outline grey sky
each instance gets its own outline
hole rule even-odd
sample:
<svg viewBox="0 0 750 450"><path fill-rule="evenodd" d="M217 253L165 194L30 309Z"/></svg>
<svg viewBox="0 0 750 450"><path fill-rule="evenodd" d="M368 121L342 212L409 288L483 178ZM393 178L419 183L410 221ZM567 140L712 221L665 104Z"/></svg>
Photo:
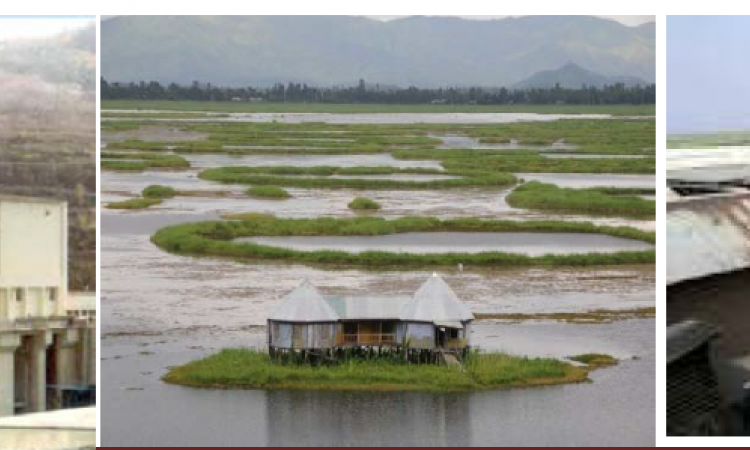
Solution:
<svg viewBox="0 0 750 450"><path fill-rule="evenodd" d="M86 16L4 16L0 15L0 41L12 39L25 38L36 38L50 36L62 32L83 27L93 22L96 17Z"/></svg>
<svg viewBox="0 0 750 450"><path fill-rule="evenodd" d="M750 72L750 60L747 56L750 45L750 16L667 16L667 131L672 134L743 130L750 130L750 117L747 106L750 102L750 82L747 77Z"/></svg>
<svg viewBox="0 0 750 450"><path fill-rule="evenodd" d="M646 23L655 21L655 16L651 15L606 15L602 16L595 16L615 20L625 25L632 26L637 26ZM484 20L499 19L510 17L519 17L521 16L498 15L477 16L475 15L465 15L461 16L456 16L468 19ZM396 18L408 17L407 16L385 15L381 15L379 16L367 16L369 17L384 20L390 20Z"/></svg>

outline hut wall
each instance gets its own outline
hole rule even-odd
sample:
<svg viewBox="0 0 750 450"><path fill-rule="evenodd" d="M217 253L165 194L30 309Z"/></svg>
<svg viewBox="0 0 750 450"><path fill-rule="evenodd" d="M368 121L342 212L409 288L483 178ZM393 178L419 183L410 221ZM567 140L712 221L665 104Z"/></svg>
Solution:
<svg viewBox="0 0 750 450"><path fill-rule="evenodd" d="M289 323L277 322L270 322L271 329L270 344L272 347L283 348L291 348L292 346L293 325Z"/></svg>
<svg viewBox="0 0 750 450"><path fill-rule="evenodd" d="M296 324L280 322L271 322L270 337L270 345L279 348L312 349L321 349L332 348L334 345L337 327L336 323L328 323Z"/></svg>
<svg viewBox="0 0 750 450"><path fill-rule="evenodd" d="M433 349L435 346L435 328L433 324L429 323L419 323L411 322L406 324L405 345L407 345L411 348L420 349Z"/></svg>

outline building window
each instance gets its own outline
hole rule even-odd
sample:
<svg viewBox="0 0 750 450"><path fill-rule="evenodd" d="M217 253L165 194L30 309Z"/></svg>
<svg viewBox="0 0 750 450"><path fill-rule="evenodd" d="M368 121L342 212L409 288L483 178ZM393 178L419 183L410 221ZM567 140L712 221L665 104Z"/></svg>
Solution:
<svg viewBox="0 0 750 450"><path fill-rule="evenodd" d="M55 287L50 287L49 289L48 287L49 300L54 302L55 301L58 299L58 289Z"/></svg>
<svg viewBox="0 0 750 450"><path fill-rule="evenodd" d="M14 288L15 296L16 301L20 301L18 302L24 301L25 297L25 292L23 288Z"/></svg>

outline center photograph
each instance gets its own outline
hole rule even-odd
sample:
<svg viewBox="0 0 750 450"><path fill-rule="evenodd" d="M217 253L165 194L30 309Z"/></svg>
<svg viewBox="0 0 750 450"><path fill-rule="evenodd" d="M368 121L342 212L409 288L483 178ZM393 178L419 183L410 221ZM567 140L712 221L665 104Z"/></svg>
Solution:
<svg viewBox="0 0 750 450"><path fill-rule="evenodd" d="M652 16L104 16L101 22L101 442L102 446L651 446L655 445L655 98L655 24Z"/></svg>

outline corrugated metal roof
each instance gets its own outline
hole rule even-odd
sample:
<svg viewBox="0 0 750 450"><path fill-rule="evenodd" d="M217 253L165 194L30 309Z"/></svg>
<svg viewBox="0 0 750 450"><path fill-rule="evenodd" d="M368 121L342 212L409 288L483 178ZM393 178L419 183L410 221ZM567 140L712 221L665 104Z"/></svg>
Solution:
<svg viewBox="0 0 750 450"><path fill-rule="evenodd" d="M750 193L732 193L680 198L682 199L667 202L667 284L750 267Z"/></svg>
<svg viewBox="0 0 750 450"><path fill-rule="evenodd" d="M338 316L332 307L320 294L310 281L305 279L300 285L284 297L282 302L276 306L268 316L270 320L294 322L326 322L338 320Z"/></svg>
<svg viewBox="0 0 750 450"><path fill-rule="evenodd" d="M696 349L702 345L718 337L720 333L718 328L705 322L695 321L687 321L667 327L667 363L669 364L677 360Z"/></svg>
<svg viewBox="0 0 750 450"><path fill-rule="evenodd" d="M268 316L269 320L292 322L334 322L340 320L398 320L456 324L454 323L474 319L473 315L442 278L435 274L424 283L413 296L322 296L312 284L307 280L294 290L285 296L282 302L276 306Z"/></svg>
<svg viewBox="0 0 750 450"><path fill-rule="evenodd" d="M458 298L454 292L446 282L435 273L416 291L412 300L404 309L401 316L403 321L447 322L473 320L473 315L466 306Z"/></svg>
<svg viewBox="0 0 750 450"><path fill-rule="evenodd" d="M403 308L413 299L409 296L373 296L357 297L327 296L326 299L336 312L341 320L381 320L386 319L395 320L399 320Z"/></svg>

